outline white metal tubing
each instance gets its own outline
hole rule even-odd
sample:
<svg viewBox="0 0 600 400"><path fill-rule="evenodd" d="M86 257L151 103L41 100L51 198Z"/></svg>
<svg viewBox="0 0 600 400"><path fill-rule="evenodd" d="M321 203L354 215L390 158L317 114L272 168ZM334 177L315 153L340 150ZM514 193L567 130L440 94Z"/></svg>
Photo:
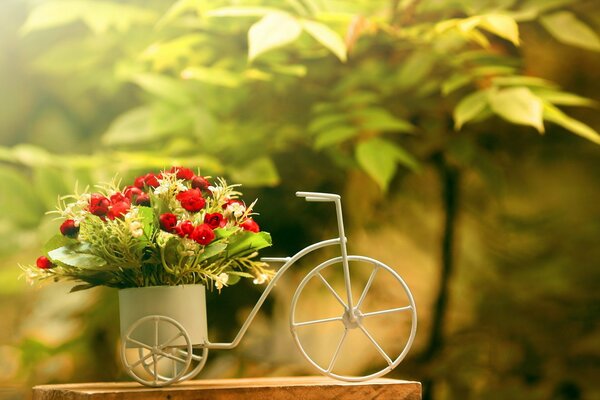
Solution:
<svg viewBox="0 0 600 400"><path fill-rule="evenodd" d="M409 337L403 349L398 356L394 359L388 356L382 348L364 327L361 322L356 324L386 361L388 365L382 369L369 375L361 376L351 376L335 374L332 370L337 359L342 344L338 343L336 350L333 356L334 360L331 361L326 369L322 367L310 358L301 343L296 329L303 326L308 325L312 322L325 322L325 320L306 321L309 323L297 323L295 319L296 307L297 302L303 289L312 278L321 275L321 271L331 265L338 263L343 262L343 258L339 257L328 260L313 269L302 281L299 285L292 299L290 317L290 326L291 332L296 344L304 358L320 372L323 374L339 380L354 382L364 381L384 375L396 367L404 358L412 345L416 334L417 324L417 314L414 299L407 285L398 273L388 266L374 259L368 257L351 255L346 258L350 261L359 261L370 263L374 268L386 270L400 283L409 302L409 306L390 309L366 313L362 314L363 317L402 311L410 311L411 315L411 328ZM368 280L372 282L374 277L373 272ZM340 341L342 343L345 339L345 333ZM365 297L367 290L362 290ZM336 321L335 317L327 320ZM345 330L349 329L345 326Z"/></svg>
<svg viewBox="0 0 600 400"><path fill-rule="evenodd" d="M281 267L263 292L257 303L251 311L244 323L232 342L218 343L213 343L208 341L202 346L211 349L231 349L236 347L239 343L267 297L276 283L290 266L303 256L315 250L325 247L342 243L340 237L319 242L309 246L303 249L288 259L288 261Z"/></svg>

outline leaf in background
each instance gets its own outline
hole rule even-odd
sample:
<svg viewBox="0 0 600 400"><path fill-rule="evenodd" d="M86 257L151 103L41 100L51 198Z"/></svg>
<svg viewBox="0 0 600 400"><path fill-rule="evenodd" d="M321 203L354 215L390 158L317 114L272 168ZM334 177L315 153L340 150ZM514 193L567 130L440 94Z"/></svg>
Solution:
<svg viewBox="0 0 600 400"><path fill-rule="evenodd" d="M263 7L223 7L221 8L213 9L208 11L204 13L205 16L210 17L249 17L264 16L268 14L280 12L277 8Z"/></svg>
<svg viewBox="0 0 600 400"><path fill-rule="evenodd" d="M61 0L63 1L43 2L32 10L21 30L22 35L35 31L62 26L81 19L95 34L101 34L112 28L122 32L127 30L132 24L149 22L156 18L156 14L148 9L125 4L121 4L107 1L93 1Z"/></svg>
<svg viewBox="0 0 600 400"><path fill-rule="evenodd" d="M28 227L32 227L37 225L44 212L44 208L39 199L30 181L23 175L11 168L0 165L0 182L2 182L2 189L0 192L0 216L12 221L21 226Z"/></svg>
<svg viewBox="0 0 600 400"><path fill-rule="evenodd" d="M446 96L458 89L468 84L473 78L468 75L458 73L452 76L443 82L442 87L442 95Z"/></svg>
<svg viewBox="0 0 600 400"><path fill-rule="evenodd" d="M247 186L255 187L264 186L274 186L278 184L280 180L276 166L270 158L266 157L263 157L256 159L245 165L240 167L232 168L229 173L232 179L233 180L241 183Z"/></svg>
<svg viewBox="0 0 600 400"><path fill-rule="evenodd" d="M314 147L319 150L345 141L359 134L359 130L355 127L345 125L341 125L330 128L319 133L315 140Z"/></svg>
<svg viewBox="0 0 600 400"><path fill-rule="evenodd" d="M230 87L230 88L239 86L242 82L242 76L227 70L219 68L212 68L196 66L185 68L180 74L183 79L190 79L217 86Z"/></svg>
<svg viewBox="0 0 600 400"><path fill-rule="evenodd" d="M433 52L423 51L415 51L407 58L404 61L401 65L399 72L395 80L395 84L402 89L408 89L420 84L431 71L434 65L435 59L435 55Z"/></svg>
<svg viewBox="0 0 600 400"><path fill-rule="evenodd" d="M378 138L372 138L368 140L360 143L356 148L356 158L359 164L376 183L381 187L383 191L387 190L388 186L396 171L398 162L414 170L418 169L418 163L413 156L400 147L393 143L384 139Z"/></svg>
<svg viewBox="0 0 600 400"><path fill-rule="evenodd" d="M537 129L539 133L544 133L543 116L543 104L541 99L533 94L530 89L523 87L517 87L505 89L488 91L488 100L492 111L506 120L515 124L528 125Z"/></svg>
<svg viewBox="0 0 600 400"><path fill-rule="evenodd" d="M248 59L251 62L263 53L290 43L297 39L302 31L302 27L296 19L287 13L279 12L273 12L266 15L260 20L251 26L248 32Z"/></svg>
<svg viewBox="0 0 600 400"><path fill-rule="evenodd" d="M534 94L539 97L543 100L550 103L555 105L574 106L585 106L594 107L599 104L594 100L566 92L550 90L533 90Z"/></svg>
<svg viewBox="0 0 600 400"><path fill-rule="evenodd" d="M465 97L458 103L453 112L453 116L455 124L455 129L457 130L461 129L463 125L477 117L486 107L488 103L487 98L488 96L487 91L478 91L473 93L472 93Z"/></svg>
<svg viewBox="0 0 600 400"><path fill-rule="evenodd" d="M272 245L271 237L269 233L265 232L260 232L256 233L248 231L244 231L230 237L230 241L226 249L227 253L226 258L239 257L253 253L253 252Z"/></svg>
<svg viewBox="0 0 600 400"><path fill-rule="evenodd" d="M98 268L106 265L106 260L100 257L82 251L86 249L79 245L67 245L48 252L48 257L53 261L57 261L70 266L86 269L87 268Z"/></svg>
<svg viewBox="0 0 600 400"><path fill-rule="evenodd" d="M515 46L519 46L519 32L518 25L512 17L502 14L489 14L481 17L481 19L478 26L496 35L512 42Z"/></svg>
<svg viewBox="0 0 600 400"><path fill-rule="evenodd" d="M325 47L327 48L343 62L347 62L347 51L346 46L341 36L326 25L319 22L308 20L302 20L301 23L304 30Z"/></svg>
<svg viewBox="0 0 600 400"><path fill-rule="evenodd" d="M414 132L415 128L412 124L405 120L398 118L385 109L381 108L366 108L364 109L358 110L352 113L351 117L359 119L362 129L367 130L389 132L393 132L410 133Z"/></svg>
<svg viewBox="0 0 600 400"><path fill-rule="evenodd" d="M152 111L150 107L138 107L127 111L117 117L111 124L106 132L102 137L102 142L108 146L134 144L147 142L155 140L156 136L151 127Z"/></svg>
<svg viewBox="0 0 600 400"><path fill-rule="evenodd" d="M347 121L347 114L325 114L327 115L318 116L312 119L308 127L308 131L311 133L317 133L326 129L333 128L340 125L344 125Z"/></svg>
<svg viewBox="0 0 600 400"><path fill-rule="evenodd" d="M522 86L548 88L554 88L558 86L554 83L546 80L545 79L531 76L522 76L517 75L513 76L497 76L492 78L492 84L499 86Z"/></svg>
<svg viewBox="0 0 600 400"><path fill-rule="evenodd" d="M168 101L174 103L181 105L187 105L192 101L184 83L164 75L146 73L144 74L138 74L131 77L131 81L132 81L151 94Z"/></svg>
<svg viewBox="0 0 600 400"><path fill-rule="evenodd" d="M594 51L600 51L600 39L594 31L572 13L568 11L560 11L549 15L542 16L540 20L541 24L545 27L547 31L559 41L565 44L575 46Z"/></svg>
<svg viewBox="0 0 600 400"><path fill-rule="evenodd" d="M544 118L549 121L553 122L574 133L597 144L600 144L600 134L590 127L583 123L572 118L565 114L559 109L550 104L545 103L544 106Z"/></svg>
<svg viewBox="0 0 600 400"><path fill-rule="evenodd" d="M57 170L59 169L48 167L38 167L33 169L34 186L44 204L47 209L51 209L56 207L58 197L71 191L71 188L66 185L64 177L64 172Z"/></svg>

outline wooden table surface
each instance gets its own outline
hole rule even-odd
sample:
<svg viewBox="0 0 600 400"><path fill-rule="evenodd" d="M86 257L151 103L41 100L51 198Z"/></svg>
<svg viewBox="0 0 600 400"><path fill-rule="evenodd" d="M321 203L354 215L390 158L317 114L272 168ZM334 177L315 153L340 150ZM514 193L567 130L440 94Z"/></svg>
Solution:
<svg viewBox="0 0 600 400"><path fill-rule="evenodd" d="M365 382L351 383L318 376L320 377L288 377L205 380L189 381L163 388L149 388L133 382L121 383L89 383L37 386L33 388L33 400L138 400L226 400L255 399L280 400L323 400L327 399L344 400L421 400L421 384L417 382L388 379L375 379Z"/></svg>

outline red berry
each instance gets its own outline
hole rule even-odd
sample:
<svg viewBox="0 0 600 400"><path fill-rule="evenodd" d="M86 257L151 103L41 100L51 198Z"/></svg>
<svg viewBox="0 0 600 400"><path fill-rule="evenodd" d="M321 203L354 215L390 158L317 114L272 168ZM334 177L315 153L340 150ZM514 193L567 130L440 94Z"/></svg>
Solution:
<svg viewBox="0 0 600 400"><path fill-rule="evenodd" d="M38 268L43 269L48 269L53 267L54 266L50 260L45 256L41 256L36 260L36 264Z"/></svg>
<svg viewBox="0 0 600 400"><path fill-rule="evenodd" d="M71 219L67 219L61 224L60 229L61 234L68 237L76 237L79 231L79 226L75 221Z"/></svg>
<svg viewBox="0 0 600 400"><path fill-rule="evenodd" d="M252 218L248 218L243 222L240 225L243 229L249 231L254 232L256 233L260 231L260 227L259 226Z"/></svg>

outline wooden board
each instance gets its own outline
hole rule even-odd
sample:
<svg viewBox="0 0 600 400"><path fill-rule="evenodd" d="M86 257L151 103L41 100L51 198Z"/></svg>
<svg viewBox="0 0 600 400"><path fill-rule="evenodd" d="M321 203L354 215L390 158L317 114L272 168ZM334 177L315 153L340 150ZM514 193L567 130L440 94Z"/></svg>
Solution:
<svg viewBox="0 0 600 400"><path fill-rule="evenodd" d="M37 386L33 388L33 400L139 400L235 400L248 399L257 400L261 399L276 400L324 400L328 399L343 400L367 400L371 399L384 400L421 400L421 384L416 382L388 379L376 379L365 382L355 383L342 382L326 377L282 377L278 378L257 378L206 380L189 381L163 388L148 388L136 383L91 383Z"/></svg>

